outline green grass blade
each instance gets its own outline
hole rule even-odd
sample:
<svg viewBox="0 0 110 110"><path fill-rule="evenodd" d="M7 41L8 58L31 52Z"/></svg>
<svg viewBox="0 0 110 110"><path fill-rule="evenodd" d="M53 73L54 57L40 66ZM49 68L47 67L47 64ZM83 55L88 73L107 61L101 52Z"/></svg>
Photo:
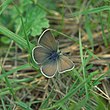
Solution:
<svg viewBox="0 0 110 110"><path fill-rule="evenodd" d="M3 108L3 110L7 110L6 107L3 97L2 95L1 100L1 101Z"/></svg>
<svg viewBox="0 0 110 110"><path fill-rule="evenodd" d="M84 81L86 79L86 75L85 66L85 60L82 58L84 58L83 54L83 50L81 38L81 34L79 30L79 39L80 51L81 60L82 64L83 74ZM87 84L85 82L85 85L86 97L88 97L88 93Z"/></svg>
<svg viewBox="0 0 110 110"><path fill-rule="evenodd" d="M101 27L102 31L102 35L104 42L105 46L108 47L108 41L106 37L106 34L104 32L104 23L102 19L102 13L100 16Z"/></svg>
<svg viewBox="0 0 110 110"><path fill-rule="evenodd" d="M18 37L20 36L12 32L3 26L0 25L0 33L4 35L13 40L15 41L13 42L15 42L21 47L24 49L28 49L27 41L22 37ZM34 46L31 42L30 44L31 50Z"/></svg>
<svg viewBox="0 0 110 110"><path fill-rule="evenodd" d="M102 6L100 7L99 7L91 9L87 9L81 12L77 12L73 14L73 16L84 15L95 13L98 13L106 10L110 10L110 7L108 6Z"/></svg>
<svg viewBox="0 0 110 110"><path fill-rule="evenodd" d="M5 1L0 5L0 11L1 9L0 14L1 16L2 13L8 6L13 0L7 0Z"/></svg>
<svg viewBox="0 0 110 110"><path fill-rule="evenodd" d="M13 89L9 81L7 75L5 78L6 84L9 89L10 92L15 100L17 100L17 98ZM6 73L4 69L2 69L2 73L5 74L6 74Z"/></svg>
<svg viewBox="0 0 110 110"><path fill-rule="evenodd" d="M28 68L30 68L30 65L29 64L25 64L25 65L20 66L9 71L4 74L2 74L0 75L0 79L2 79L2 78L14 73L14 72Z"/></svg>
<svg viewBox="0 0 110 110"><path fill-rule="evenodd" d="M23 102L20 101L15 103L22 108L24 110L32 110L29 106L29 105Z"/></svg>
<svg viewBox="0 0 110 110"><path fill-rule="evenodd" d="M90 25L89 17L86 15L86 19L85 28L87 32L88 36L88 38L90 42L92 48L93 50L94 45L93 38Z"/></svg>

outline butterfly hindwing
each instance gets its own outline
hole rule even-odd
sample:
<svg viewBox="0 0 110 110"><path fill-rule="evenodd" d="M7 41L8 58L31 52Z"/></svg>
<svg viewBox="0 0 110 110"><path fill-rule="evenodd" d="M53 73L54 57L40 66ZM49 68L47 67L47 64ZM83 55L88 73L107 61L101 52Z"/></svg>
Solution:
<svg viewBox="0 0 110 110"><path fill-rule="evenodd" d="M58 61L58 72L61 73L72 70L74 67L74 63L67 57L63 55L60 55Z"/></svg>
<svg viewBox="0 0 110 110"><path fill-rule="evenodd" d="M41 69L42 74L48 78L50 78L54 77L54 76L57 72L57 60L55 61L47 60L47 62L42 65L40 69Z"/></svg>

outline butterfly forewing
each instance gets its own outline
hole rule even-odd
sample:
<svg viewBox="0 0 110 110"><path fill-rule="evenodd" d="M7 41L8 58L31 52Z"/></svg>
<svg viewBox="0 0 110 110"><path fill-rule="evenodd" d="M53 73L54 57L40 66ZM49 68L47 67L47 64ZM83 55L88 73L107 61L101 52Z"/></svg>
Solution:
<svg viewBox="0 0 110 110"><path fill-rule="evenodd" d="M48 60L47 63L46 62L43 66L42 65L40 69L41 69L42 74L48 78L50 78L54 77L55 73L56 75L57 69L57 61L52 61Z"/></svg>
<svg viewBox="0 0 110 110"><path fill-rule="evenodd" d="M40 45L50 50L54 50L57 51L57 42L56 42L54 37L49 29L48 29L43 32L43 33L40 37L38 42L39 44Z"/></svg>
<svg viewBox="0 0 110 110"><path fill-rule="evenodd" d="M63 55L60 55L58 61L58 69L59 73L61 73L72 70L74 67L74 63L67 57Z"/></svg>
<svg viewBox="0 0 110 110"><path fill-rule="evenodd" d="M45 59L48 59L49 50L41 46L38 46L34 48L32 53L34 54L32 55L35 62L39 64L41 64L45 61L47 60Z"/></svg>

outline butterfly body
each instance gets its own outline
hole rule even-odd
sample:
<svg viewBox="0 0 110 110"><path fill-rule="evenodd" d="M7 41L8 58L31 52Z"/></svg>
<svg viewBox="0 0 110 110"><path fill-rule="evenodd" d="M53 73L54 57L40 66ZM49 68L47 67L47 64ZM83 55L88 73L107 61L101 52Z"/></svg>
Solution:
<svg viewBox="0 0 110 110"><path fill-rule="evenodd" d="M50 52L49 56L49 60L51 60L56 61L59 57L59 53L55 52L57 51L54 51Z"/></svg>
<svg viewBox="0 0 110 110"><path fill-rule="evenodd" d="M54 77L54 76L57 72L61 73L65 73L64 72L72 70L74 67L74 65L72 61L62 54L59 50L58 45L53 35L52 34L50 29L47 29L47 31L46 29L40 37L38 41L38 44L39 46L34 47L32 51L32 55L33 59L34 60L36 64L40 64L41 65L40 69L42 74L48 78L50 78Z"/></svg>

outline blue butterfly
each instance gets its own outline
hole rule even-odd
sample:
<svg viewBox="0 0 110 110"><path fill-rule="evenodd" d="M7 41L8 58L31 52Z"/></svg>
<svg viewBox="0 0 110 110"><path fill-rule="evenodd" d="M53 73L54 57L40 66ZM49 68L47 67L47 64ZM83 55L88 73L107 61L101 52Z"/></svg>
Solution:
<svg viewBox="0 0 110 110"><path fill-rule="evenodd" d="M75 65L74 64L69 58L63 55L60 51L58 47L58 44L55 39L51 32L51 29L48 29L44 31L38 40L38 46L34 47L32 51L32 57L35 63L41 65L40 68L41 72L45 77L50 78L54 77L57 72L62 73L67 72L65 71L69 71L73 69Z"/></svg>

